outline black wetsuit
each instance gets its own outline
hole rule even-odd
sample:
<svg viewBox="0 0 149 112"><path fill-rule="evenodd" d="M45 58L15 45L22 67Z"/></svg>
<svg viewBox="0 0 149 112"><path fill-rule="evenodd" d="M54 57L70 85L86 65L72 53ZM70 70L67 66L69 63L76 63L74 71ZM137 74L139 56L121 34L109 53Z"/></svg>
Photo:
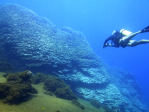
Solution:
<svg viewBox="0 0 149 112"><path fill-rule="evenodd" d="M119 41L124 35L122 34L118 31L117 30L114 34L105 40L103 47L105 47L107 42L111 40L111 43L113 47L119 47L120 46ZM114 42L114 46L113 44Z"/></svg>

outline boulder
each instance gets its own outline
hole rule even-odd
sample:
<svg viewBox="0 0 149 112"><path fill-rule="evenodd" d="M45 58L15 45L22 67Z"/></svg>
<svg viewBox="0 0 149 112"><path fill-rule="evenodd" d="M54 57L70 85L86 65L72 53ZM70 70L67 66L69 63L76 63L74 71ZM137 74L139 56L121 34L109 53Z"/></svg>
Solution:
<svg viewBox="0 0 149 112"><path fill-rule="evenodd" d="M30 96L32 94L37 94L38 92L31 84L30 82L29 84L29 78L31 77L31 73L33 72L27 70L26 71L18 73L9 73L7 76L7 82L3 83L0 83L0 99L5 99L2 101L7 102L11 104L18 104L24 101L26 101L21 99L27 99L29 95Z"/></svg>

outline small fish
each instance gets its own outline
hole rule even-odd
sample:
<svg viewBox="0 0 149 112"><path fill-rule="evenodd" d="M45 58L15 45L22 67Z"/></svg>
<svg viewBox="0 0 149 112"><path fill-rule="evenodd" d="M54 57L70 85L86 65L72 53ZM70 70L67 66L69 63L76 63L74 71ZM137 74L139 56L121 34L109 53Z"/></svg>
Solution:
<svg viewBox="0 0 149 112"><path fill-rule="evenodd" d="M44 107L41 107L41 109L44 109Z"/></svg>

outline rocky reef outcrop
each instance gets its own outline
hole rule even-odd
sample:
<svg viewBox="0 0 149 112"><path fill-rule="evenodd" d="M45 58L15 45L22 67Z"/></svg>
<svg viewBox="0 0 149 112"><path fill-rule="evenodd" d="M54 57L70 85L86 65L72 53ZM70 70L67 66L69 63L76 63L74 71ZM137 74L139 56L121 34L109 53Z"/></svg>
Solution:
<svg viewBox="0 0 149 112"><path fill-rule="evenodd" d="M26 71L19 73L12 73L14 74L10 73L8 75L8 73L4 75L7 79L7 82L3 83L0 83L0 98L5 100L2 101L7 102L13 104L17 104L22 102L23 100L21 99L27 99L29 95L30 96L32 94L37 94L37 90L33 87L32 87L30 82L29 79L32 75L32 72L31 72L27 70L28 71Z"/></svg>
<svg viewBox="0 0 149 112"><path fill-rule="evenodd" d="M14 66L13 68L17 68L17 70L23 70L28 69L34 72L41 72L50 74L58 76L71 86L72 90L76 92L77 95L87 99L95 99L102 103L107 105L111 108L118 108L124 112L143 112L144 110L143 106L139 98L140 92L134 78L132 78L132 75L127 73L112 70L112 72L106 69L103 65L101 61L96 55L93 51L89 44L82 33L78 31L75 31L68 27L64 27L60 29L55 26L51 21L45 18L39 16L32 11L21 6L14 4L10 4L6 5L1 5L0 8L0 61L4 61ZM40 81L38 77L35 77L30 80L34 81L34 85ZM40 78L45 78L40 73L39 75ZM66 91L70 88L68 87L64 87ZM28 76L22 77L26 78L30 76Z"/></svg>
<svg viewBox="0 0 149 112"><path fill-rule="evenodd" d="M47 75L46 75L42 73L37 73L33 75L32 76L29 81L34 84L38 84L39 83L44 82L44 84L43 89L45 90L47 90L43 93L51 96L55 95L56 97L68 100L71 100L72 103L82 109L86 109L84 107L84 105L80 104L79 100L78 102L78 97L75 95L71 89L71 87L65 83L62 79L59 78L49 74Z"/></svg>
<svg viewBox="0 0 149 112"><path fill-rule="evenodd" d="M44 87L43 87L45 90L53 92L55 95L56 96L60 98L66 99L69 100L73 100L73 99L77 100L77 98L74 94L71 89L68 85L66 85L64 81L57 77L51 77L47 79L46 79L44 83Z"/></svg>

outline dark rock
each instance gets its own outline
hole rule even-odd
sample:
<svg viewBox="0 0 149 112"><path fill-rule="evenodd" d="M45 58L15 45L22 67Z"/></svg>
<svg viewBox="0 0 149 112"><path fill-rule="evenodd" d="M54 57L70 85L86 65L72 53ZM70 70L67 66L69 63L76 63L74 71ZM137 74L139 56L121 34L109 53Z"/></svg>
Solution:
<svg viewBox="0 0 149 112"><path fill-rule="evenodd" d="M37 89L36 91L35 88L32 87L29 83L25 84L10 82L6 82L8 83L0 83L0 94L1 98L5 98L6 102L12 103L16 103L15 104L20 102L22 98L29 96L31 94L35 94L37 93Z"/></svg>
<svg viewBox="0 0 149 112"><path fill-rule="evenodd" d="M1 83L0 84L0 98L5 98L9 92L10 86L7 85L9 84Z"/></svg>
<svg viewBox="0 0 149 112"><path fill-rule="evenodd" d="M30 77L30 82L34 84L39 84L37 83L44 82L49 76L50 78L50 75L46 75L42 73L39 72L34 75L32 75L31 79Z"/></svg>
<svg viewBox="0 0 149 112"><path fill-rule="evenodd" d="M52 78L47 78L49 79L45 80L43 89L44 87L45 90L54 92L57 90L55 89L66 87L67 86L64 81L57 77L50 77Z"/></svg>
<svg viewBox="0 0 149 112"><path fill-rule="evenodd" d="M50 96L53 96L53 92L49 91L45 91L44 94L46 94Z"/></svg>
<svg viewBox="0 0 149 112"><path fill-rule="evenodd" d="M22 80L27 81L28 81L31 76L32 76L32 72L27 70L25 71L20 73L19 76Z"/></svg>
<svg viewBox="0 0 149 112"><path fill-rule="evenodd" d="M54 112L62 112L58 110L56 111Z"/></svg>
<svg viewBox="0 0 149 112"><path fill-rule="evenodd" d="M3 76L4 77L6 78L9 74L10 73L4 73Z"/></svg>
<svg viewBox="0 0 149 112"><path fill-rule="evenodd" d="M64 87L56 89L54 93L57 97L69 100L77 99L77 98L72 91L69 86L65 87Z"/></svg>
<svg viewBox="0 0 149 112"><path fill-rule="evenodd" d="M60 98L71 100L73 99L77 99L77 98L74 94L69 86L65 84L65 82L61 79L57 77L52 77L48 78L47 80L45 80L43 89L44 87L45 90L53 92L55 95L56 96ZM45 93L48 94L48 92Z"/></svg>
<svg viewBox="0 0 149 112"><path fill-rule="evenodd" d="M32 72L27 71L23 71L25 72L17 73L9 74L7 77L7 82L5 83L0 83L0 98L3 98L5 102L10 102L8 103L16 104L20 103L23 98L27 98L27 96L30 96L32 94L37 94L37 90L33 87L32 88L31 83L28 82L28 78L29 79L31 74L30 73Z"/></svg>
<svg viewBox="0 0 149 112"><path fill-rule="evenodd" d="M12 73L14 74L8 73L6 79L7 77L7 81L14 81L19 82L23 81L24 82L28 82L31 76L32 76L32 72L27 70L26 71L18 73Z"/></svg>
<svg viewBox="0 0 149 112"><path fill-rule="evenodd" d="M30 93L33 94L38 94L37 88L36 90L32 85L31 88Z"/></svg>
<svg viewBox="0 0 149 112"><path fill-rule="evenodd" d="M90 104L91 104L97 108L100 108L102 106L100 102L96 100L92 99L91 101L90 99Z"/></svg>
<svg viewBox="0 0 149 112"><path fill-rule="evenodd" d="M84 105L81 105L78 100L72 100L72 103L77 106L84 110L85 109Z"/></svg>
<svg viewBox="0 0 149 112"><path fill-rule="evenodd" d="M7 79L7 81L15 81L20 82L21 80L19 76L19 73L15 73L11 74L11 73L6 77Z"/></svg>

